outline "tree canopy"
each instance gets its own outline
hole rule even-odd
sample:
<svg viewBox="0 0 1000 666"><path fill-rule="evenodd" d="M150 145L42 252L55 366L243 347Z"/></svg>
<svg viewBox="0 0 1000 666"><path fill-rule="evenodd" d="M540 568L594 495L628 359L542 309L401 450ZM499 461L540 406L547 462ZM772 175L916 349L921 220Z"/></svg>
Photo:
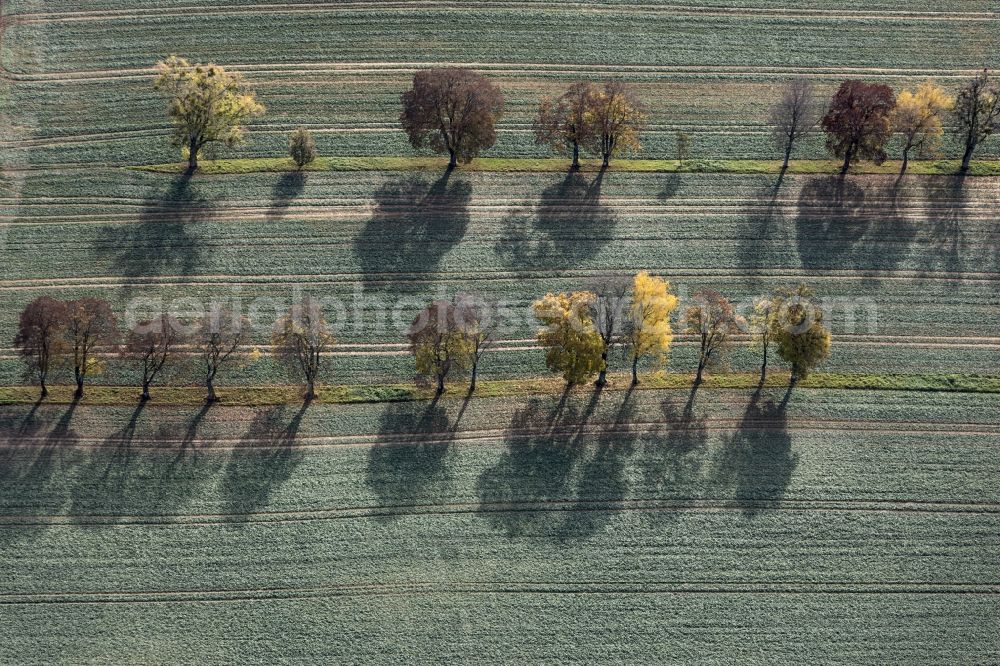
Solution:
<svg viewBox="0 0 1000 666"><path fill-rule="evenodd" d="M634 276L631 301L628 313L627 338L632 357L632 384L638 384L637 366L641 358L648 356L654 357L659 365L664 363L673 338L670 317L678 304L678 298L670 292L670 283L660 278L650 275L645 270Z"/></svg>
<svg viewBox="0 0 1000 666"><path fill-rule="evenodd" d="M483 150L492 146L496 140L495 125L502 115L504 106L503 96L499 88L482 75L470 69L454 68L438 68L418 71L414 76L411 89L403 93L400 120L412 146L418 149L426 145L437 153L449 153L449 169L460 163L468 163Z"/></svg>
<svg viewBox="0 0 1000 666"><path fill-rule="evenodd" d="M317 155L315 140L311 132L304 127L299 127L290 135L289 142L289 155L293 161L300 170L305 166L311 163L316 159Z"/></svg>
<svg viewBox="0 0 1000 666"><path fill-rule="evenodd" d="M253 91L248 89L239 73L230 73L217 64L192 64L182 57L172 55L156 65L155 89L165 92L168 96L167 113L174 126L174 144L187 151L189 173L196 171L199 151L208 143L220 142L227 146L233 146L243 142L245 137L244 123L264 113L266 108L258 102Z"/></svg>
<svg viewBox="0 0 1000 666"><path fill-rule="evenodd" d="M553 372L560 373L569 385L584 383L599 372L604 364L602 358L603 342L591 316L592 309L596 296L591 292L549 293L533 304L535 316L543 325L538 334L538 340L546 350L546 366Z"/></svg>
<svg viewBox="0 0 1000 666"><path fill-rule="evenodd" d="M437 395L445 391L445 381L451 370L464 370L470 364L472 348L455 304L449 300L434 300L416 316L411 325L408 335L418 374L435 380Z"/></svg>
<svg viewBox="0 0 1000 666"><path fill-rule="evenodd" d="M141 399L145 401L150 399L150 386L166 365L175 350L184 340L182 325L173 317L163 314L154 319L141 321L127 332L122 349L122 354L125 359L136 362L140 367L142 392Z"/></svg>
<svg viewBox="0 0 1000 666"><path fill-rule="evenodd" d="M823 311L812 301L813 293L807 286L800 284L797 288L779 291L772 300L774 314L771 320L770 338L776 343L776 348L780 357L792 366L792 382L805 378L812 369L822 363L828 356L831 346L831 333L824 323Z"/></svg>
<svg viewBox="0 0 1000 666"><path fill-rule="evenodd" d="M536 144L549 146L558 153L572 152L572 167L578 168L580 147L591 143L594 128L594 106L597 96L597 87L591 82L576 82L569 87L567 91L557 98L544 98L540 104L534 127Z"/></svg>
<svg viewBox="0 0 1000 666"><path fill-rule="evenodd" d="M954 105L954 118L964 145L964 151L960 169L962 174L968 171L973 152L979 144L1000 128L1000 88L990 75L986 69L971 80L960 90Z"/></svg>
<svg viewBox="0 0 1000 666"><path fill-rule="evenodd" d="M28 372L38 380L40 385L40 398L48 396L47 379L56 361L60 359L66 350L65 340L62 334L67 318L67 310L65 302L46 296L41 296L29 303L20 313L18 331L13 342L28 366Z"/></svg>
<svg viewBox="0 0 1000 666"><path fill-rule="evenodd" d="M928 81L921 84L915 91L903 90L898 94L891 119L894 131L902 136L903 142L901 175L906 172L910 150L917 149L922 155L935 152L943 135L942 115L953 106L954 100L941 88L932 82Z"/></svg>
<svg viewBox="0 0 1000 666"><path fill-rule="evenodd" d="M76 385L75 397L79 398L83 396L86 377L101 371L103 363L95 353L95 348L115 345L118 341L118 332L116 326L116 319L109 303L105 300L93 297L82 297L66 303L66 315L64 331L66 342L68 360L72 366Z"/></svg>
<svg viewBox="0 0 1000 666"><path fill-rule="evenodd" d="M701 383L704 369L711 364L719 362L722 351L728 346L731 335L738 332L745 325L730 301L716 291L704 290L693 295L685 314L685 330L688 334L695 335L699 341L699 359L695 383Z"/></svg>
<svg viewBox="0 0 1000 666"><path fill-rule="evenodd" d="M822 125L827 134L826 147L836 156L844 159L841 173L846 175L854 158L867 159L880 165L886 158L884 147L892 133L891 113L895 103L895 97L891 88L883 84L876 84L855 80L849 80L842 83L833 97L829 108L822 120Z"/></svg>
<svg viewBox="0 0 1000 666"><path fill-rule="evenodd" d="M636 90L632 85L617 79L608 79L596 90L591 100L593 128L585 141L594 153L601 155L603 166L608 166L612 156L625 152L637 152L641 150L640 133L645 126L647 115Z"/></svg>

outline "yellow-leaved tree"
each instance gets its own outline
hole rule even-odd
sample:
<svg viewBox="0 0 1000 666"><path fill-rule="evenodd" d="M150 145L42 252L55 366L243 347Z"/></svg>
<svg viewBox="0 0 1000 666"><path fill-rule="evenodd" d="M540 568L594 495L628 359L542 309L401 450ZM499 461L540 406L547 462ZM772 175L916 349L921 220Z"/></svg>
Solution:
<svg viewBox="0 0 1000 666"><path fill-rule="evenodd" d="M591 316L592 307L597 297L591 292L583 291L568 293L548 294L533 304L534 314L543 325L538 334L538 340L546 350L546 365L551 371L560 373L570 386L584 382L600 372L604 364L602 358L603 342Z"/></svg>
<svg viewBox="0 0 1000 666"><path fill-rule="evenodd" d="M678 298L669 292L670 287L669 282L643 271L634 276L631 302L628 314L627 336L632 356L632 385L638 384L637 369L640 359L647 356L653 357L659 366L665 362L673 336L670 320L671 314L678 305Z"/></svg>
<svg viewBox="0 0 1000 666"><path fill-rule="evenodd" d="M590 98L587 120L591 128L585 139L587 146L594 152L601 155L603 167L607 167L612 156L624 151L636 153L641 149L640 134L646 123L647 115L635 89L629 84L617 79L611 79L606 81Z"/></svg>
<svg viewBox="0 0 1000 666"><path fill-rule="evenodd" d="M897 95L895 108L892 113L892 123L894 131L902 136L903 142L902 161L900 175L905 174L908 164L909 152L915 148L922 155L936 153L943 135L942 116L954 106L954 99L943 89L930 81L921 84L915 91L903 90Z"/></svg>
<svg viewBox="0 0 1000 666"><path fill-rule="evenodd" d="M812 369L822 363L828 357L831 346L831 333L824 323L823 311L812 301L813 293L805 284L800 284L797 288L779 291L771 300L772 310L770 339L774 341L779 356L792 366L791 381L793 385L800 379L804 379Z"/></svg>
<svg viewBox="0 0 1000 666"><path fill-rule="evenodd" d="M223 67L213 64L192 64L180 56L172 55L156 65L155 89L163 91L169 96L167 113L174 126L174 144L187 151L188 174L197 170L199 152L207 143L220 142L230 147L243 142L245 134L243 124L252 118L263 114L266 108L258 102L253 91L247 89L240 74L227 72Z"/></svg>

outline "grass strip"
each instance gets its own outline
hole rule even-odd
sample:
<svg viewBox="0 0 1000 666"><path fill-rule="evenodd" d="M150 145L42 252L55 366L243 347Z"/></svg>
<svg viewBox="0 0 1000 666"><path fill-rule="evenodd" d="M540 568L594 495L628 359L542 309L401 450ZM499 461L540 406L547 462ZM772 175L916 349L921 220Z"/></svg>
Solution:
<svg viewBox="0 0 1000 666"><path fill-rule="evenodd" d="M815 373L797 384L797 389L877 390L985 393L1000 393L1000 376L945 374L920 374L898 375ZM425 400L433 398L433 390L408 384L385 384L373 386L343 385L319 386L317 402L333 404L395 402ZM480 380L475 397L509 397L561 394L566 388L563 381L553 376L512 380ZM301 388L292 385L227 388L218 389L220 401L226 405L259 406L301 402ZM82 404L105 406L127 406L137 403L141 393L139 387L94 385L87 387ZM152 405L186 406L202 404L205 390L198 386L152 388ZM750 389L760 386L757 373L733 373L705 377L699 389ZM657 373L643 377L637 390L662 389L691 390L694 379L693 375ZM33 404L38 400L38 388L34 386L0 386L0 405ZM73 386L51 386L47 403L66 404L73 402ZM629 389L630 377L626 374L611 374L604 390L619 391ZM788 386L789 374L777 372L769 375L763 386L771 388ZM463 399L467 392L465 383L452 383L444 395L444 399ZM578 386L577 390L590 391L591 384Z"/></svg>
<svg viewBox="0 0 1000 666"><path fill-rule="evenodd" d="M637 159L614 160L608 170L613 172L778 174L781 170L781 160L688 160L682 164L675 160ZM400 156L377 156L373 157L321 157L301 170L308 172L395 171L444 171L448 160L442 157ZM569 160L557 158L480 158L458 168L462 172L544 172L561 173L569 170ZM204 160L199 162L199 173L206 175L225 175L270 172L293 172L298 169L289 157ZM910 160L908 173L914 175L956 175L959 165L958 160ZM840 160L792 160L787 170L788 174L838 174L841 166ZM881 165L865 162L857 163L850 173L893 175L899 173L900 161L888 160ZM1000 160L979 160L973 161L967 176L1000 176ZM160 173L182 173L186 168L186 163L169 163L130 167L139 170ZM598 172L601 167L600 160L581 160L581 172Z"/></svg>

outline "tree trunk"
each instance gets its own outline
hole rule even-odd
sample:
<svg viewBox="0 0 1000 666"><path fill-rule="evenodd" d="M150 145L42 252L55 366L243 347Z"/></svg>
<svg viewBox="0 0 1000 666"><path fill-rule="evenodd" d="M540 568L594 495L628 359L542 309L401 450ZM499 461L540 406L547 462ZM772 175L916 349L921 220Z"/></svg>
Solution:
<svg viewBox="0 0 1000 666"><path fill-rule="evenodd" d="M899 175L901 178L905 173L908 166L908 153L910 149L909 146L903 150L902 156L902 160L901 169Z"/></svg>
<svg viewBox="0 0 1000 666"><path fill-rule="evenodd" d="M602 156L602 166L603 168L607 168L609 166L610 154L611 153L605 152Z"/></svg>
<svg viewBox="0 0 1000 666"><path fill-rule="evenodd" d="M48 396L48 390L45 381L44 377L40 379L41 388L40 395L40 399L43 399Z"/></svg>
<svg viewBox="0 0 1000 666"><path fill-rule="evenodd" d="M445 389L445 385L444 383L445 377L443 374L439 374L437 378L437 387L436 391L437 395L441 395Z"/></svg>
<svg viewBox="0 0 1000 666"><path fill-rule="evenodd" d="M149 383L145 381L142 386L142 390L141 401L144 402L150 400Z"/></svg>
<svg viewBox="0 0 1000 666"><path fill-rule="evenodd" d="M789 163L791 152L792 152L793 144L791 140L789 140L786 145L783 162L781 167L781 171L787 170Z"/></svg>
<svg viewBox="0 0 1000 666"><path fill-rule="evenodd" d="M762 363L760 373L760 382L763 383L766 379L766 373L768 357L768 349L766 343L762 350Z"/></svg>
<svg viewBox="0 0 1000 666"><path fill-rule="evenodd" d="M699 386L702 381L702 377L703 371L705 367L705 361L700 359L698 366L695 380L695 384Z"/></svg>
<svg viewBox="0 0 1000 666"><path fill-rule="evenodd" d="M578 142L574 140L573 142L573 146L572 161L571 168L575 170L579 169L579 146Z"/></svg>
<svg viewBox="0 0 1000 666"><path fill-rule="evenodd" d="M218 398L215 391L214 382L214 377L209 377L206 381L207 394L206 398L206 402L211 403L216 402Z"/></svg>
<svg viewBox="0 0 1000 666"><path fill-rule="evenodd" d="M315 387L313 379L308 379L306 391L304 395L304 401L312 401L315 397Z"/></svg>
<svg viewBox="0 0 1000 666"><path fill-rule="evenodd" d="M187 173L189 174L194 174L198 167L198 155L199 147L198 149L197 139L192 138L189 143L189 149Z"/></svg>
<svg viewBox="0 0 1000 666"><path fill-rule="evenodd" d="M77 399L82 398L84 394L84 378L78 375L76 378L76 389L73 396Z"/></svg>
<svg viewBox="0 0 1000 666"><path fill-rule="evenodd" d="M599 373L598 379L595 383L596 386L601 387L606 386L607 367L607 363L608 353L605 349L601 356L602 360L602 367Z"/></svg>
<svg viewBox="0 0 1000 666"><path fill-rule="evenodd" d="M471 376L469 389L469 393L473 393L476 389L478 369L478 361L473 363L471 370Z"/></svg>
<svg viewBox="0 0 1000 666"><path fill-rule="evenodd" d="M846 152L844 162L839 175L844 176L848 173L853 156L853 148L849 148Z"/></svg>
<svg viewBox="0 0 1000 666"><path fill-rule="evenodd" d="M637 374L637 367L639 359L638 355L634 355L632 362L632 386L637 385L639 382Z"/></svg>
<svg viewBox="0 0 1000 666"><path fill-rule="evenodd" d="M450 158L448 168L448 170L454 170L457 166L457 154L454 149L449 148L449 152Z"/></svg>
<svg viewBox="0 0 1000 666"><path fill-rule="evenodd" d="M967 172L970 166L971 159L975 146L974 144L967 142L965 150L960 168L959 173L963 174Z"/></svg>

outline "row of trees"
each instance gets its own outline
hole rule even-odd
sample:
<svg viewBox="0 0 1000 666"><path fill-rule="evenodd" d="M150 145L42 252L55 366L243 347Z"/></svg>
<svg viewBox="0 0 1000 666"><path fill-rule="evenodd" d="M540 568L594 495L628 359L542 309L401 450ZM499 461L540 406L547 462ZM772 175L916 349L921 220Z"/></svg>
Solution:
<svg viewBox="0 0 1000 666"><path fill-rule="evenodd" d="M40 384L42 399L48 395L47 381L52 371L65 367L71 367L76 385L75 398L83 397L86 378L100 372L107 358L115 354L137 366L141 375L142 401L150 399L150 387L168 365L189 351L196 373L206 388L206 402L217 401L215 381L220 369L235 362L238 349L248 341L249 320L224 308L216 308L194 321L186 322L165 314L154 319L141 321L122 335L110 305L102 299L87 297L64 302L44 295L29 303L21 313L14 344L26 363L28 371ZM306 297L275 322L271 338L273 353L301 376L306 384L305 399L313 399L322 356L334 342L317 300Z"/></svg>
<svg viewBox="0 0 1000 666"><path fill-rule="evenodd" d="M542 325L537 337L544 350L547 369L562 376L570 386L587 382L595 377L598 387L606 384L612 349L618 346L628 354L633 385L639 384L638 367L641 361L651 359L654 367L663 367L674 337L671 317L679 302L666 280L641 271L631 280L612 279L591 290L563 293L550 293L533 304L534 315ZM758 299L749 318L741 317L732 303L715 290L696 292L681 318L683 332L697 337L699 352L695 383L701 383L705 369L720 364L735 334L749 333L752 344L761 351L761 381L765 380L771 348L791 366L792 384L804 377L828 357L832 338L808 287L801 285L793 289L779 289L771 297ZM414 319L409 336L418 374L434 382L440 395L445 389L446 378L454 371L471 370L470 392L475 390L477 370L484 350L494 341L495 328L485 314L491 309L473 297L460 295L455 301L435 300Z"/></svg>
<svg viewBox="0 0 1000 666"><path fill-rule="evenodd" d="M879 164L886 159L885 145L897 133L903 141L901 173L905 173L911 151L930 156L938 149L946 115L950 113L963 145L961 172L967 172L975 149L1000 127L1000 88L985 69L952 96L931 81L896 95L888 85L857 80L844 81L826 106L815 98L812 84L806 79L791 80L769 114L777 144L784 156L783 169L787 167L796 144L819 125L825 132L828 151L843 160L842 173L846 173L855 159L867 159ZM414 148L429 147L433 152L449 155L449 168L468 162L496 142L496 125L505 110L501 89L478 72L460 68L435 68L416 72L411 88L402 94L401 124ZM601 83L576 82L558 97L542 99L534 124L536 142L572 157L573 168L578 167L581 150L600 156L605 167L614 155L641 150L640 136L649 115L634 86L613 78ZM186 152L190 174L197 169L199 151L209 143L220 142L230 147L244 140L244 124L266 110L240 76L214 64L192 64L176 55L158 63L154 87L168 94L168 114L174 126L174 143ZM309 131L299 127L290 139L289 153L300 168L316 158L315 144ZM687 154L686 135L678 135L678 156Z"/></svg>
<svg viewBox="0 0 1000 666"><path fill-rule="evenodd" d="M46 398L48 377L56 368L71 367L76 385L75 398L83 397L87 378L101 371L106 359L115 354L139 368L143 401L150 399L150 388L169 364L188 358L206 389L207 402L216 401L215 379L222 368L236 362L237 350L248 342L250 324L245 317L218 306L191 322L167 315L139 322L123 335L109 303L91 296L65 301L43 295L23 309L14 343ZM633 384L637 384L639 362L651 358L655 366L663 366L673 339L671 316L679 304L667 281L642 271L631 280L613 279L590 291L548 294L533 304L534 315L542 325L537 338L544 349L546 366L573 386L597 377L597 386L604 386L614 346L628 352ZM762 353L761 380L765 378L770 347L791 366L793 383L823 361L830 350L830 334L808 288L802 285L757 301L749 320L738 315L733 305L715 290L695 293L682 318L683 332L697 336L700 350L695 383L701 383L704 370L720 360L735 333L748 332ZM496 311L489 303L470 295L459 295L453 300L435 300L417 314L407 335L418 375L434 381L438 395L443 392L449 374L468 371L471 377L469 390L474 392L481 358L497 339ZM305 382L305 399L313 399L324 358L335 342L319 301L307 296L276 321L271 334L272 352Z"/></svg>

